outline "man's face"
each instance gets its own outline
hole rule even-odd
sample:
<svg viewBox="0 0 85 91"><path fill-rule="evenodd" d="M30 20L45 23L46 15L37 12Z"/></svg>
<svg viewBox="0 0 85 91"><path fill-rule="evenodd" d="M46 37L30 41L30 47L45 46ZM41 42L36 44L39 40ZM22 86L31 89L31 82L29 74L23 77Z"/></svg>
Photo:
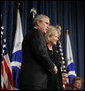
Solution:
<svg viewBox="0 0 85 91"><path fill-rule="evenodd" d="M38 21L37 23L39 27L39 28L43 34L45 34L49 27L49 24L50 22L48 18L42 18L44 19L40 22Z"/></svg>
<svg viewBox="0 0 85 91"><path fill-rule="evenodd" d="M66 73L62 73L62 78L63 84L64 84L68 83L68 74Z"/></svg>
<svg viewBox="0 0 85 91"><path fill-rule="evenodd" d="M78 90L79 89L81 88L81 80L76 80L73 86L74 88Z"/></svg>

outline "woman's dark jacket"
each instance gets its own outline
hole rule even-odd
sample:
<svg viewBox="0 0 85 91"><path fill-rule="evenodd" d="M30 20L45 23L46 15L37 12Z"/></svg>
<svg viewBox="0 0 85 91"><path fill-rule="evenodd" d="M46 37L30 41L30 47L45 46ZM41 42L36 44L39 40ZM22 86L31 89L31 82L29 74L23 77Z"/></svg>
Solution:
<svg viewBox="0 0 85 91"><path fill-rule="evenodd" d="M48 90L62 90L63 86L61 72L61 60L59 54L57 50L53 49L53 51L50 51L48 48L48 52L51 59L53 63L57 66L58 70L58 73L55 75L49 74L48 86Z"/></svg>

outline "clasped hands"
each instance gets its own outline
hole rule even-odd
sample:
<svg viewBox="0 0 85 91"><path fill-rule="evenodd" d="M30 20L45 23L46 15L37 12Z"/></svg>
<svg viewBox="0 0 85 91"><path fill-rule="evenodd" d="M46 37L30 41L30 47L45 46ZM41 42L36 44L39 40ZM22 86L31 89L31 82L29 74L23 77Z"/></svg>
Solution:
<svg viewBox="0 0 85 91"><path fill-rule="evenodd" d="M53 74L57 74L58 70L57 66L54 64L53 73Z"/></svg>

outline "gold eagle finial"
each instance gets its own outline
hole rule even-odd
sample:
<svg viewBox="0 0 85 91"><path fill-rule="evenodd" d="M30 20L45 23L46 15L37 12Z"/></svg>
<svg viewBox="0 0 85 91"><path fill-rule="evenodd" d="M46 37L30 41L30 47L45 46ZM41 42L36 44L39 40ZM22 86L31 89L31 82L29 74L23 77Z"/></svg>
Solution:
<svg viewBox="0 0 85 91"><path fill-rule="evenodd" d="M56 28L60 30L61 32L61 26L60 25L56 25Z"/></svg>

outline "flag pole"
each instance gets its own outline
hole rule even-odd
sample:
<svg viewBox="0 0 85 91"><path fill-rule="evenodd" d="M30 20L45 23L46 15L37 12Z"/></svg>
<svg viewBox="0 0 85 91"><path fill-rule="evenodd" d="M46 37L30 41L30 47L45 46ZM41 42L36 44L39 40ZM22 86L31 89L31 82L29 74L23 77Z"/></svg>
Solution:
<svg viewBox="0 0 85 91"><path fill-rule="evenodd" d="M69 30L67 28L66 33L68 36L69 34Z"/></svg>
<svg viewBox="0 0 85 91"><path fill-rule="evenodd" d="M17 2L17 6L19 10L20 2Z"/></svg>
<svg viewBox="0 0 85 91"><path fill-rule="evenodd" d="M20 2L17 2L17 17L16 28L18 24L18 18L19 10Z"/></svg>

